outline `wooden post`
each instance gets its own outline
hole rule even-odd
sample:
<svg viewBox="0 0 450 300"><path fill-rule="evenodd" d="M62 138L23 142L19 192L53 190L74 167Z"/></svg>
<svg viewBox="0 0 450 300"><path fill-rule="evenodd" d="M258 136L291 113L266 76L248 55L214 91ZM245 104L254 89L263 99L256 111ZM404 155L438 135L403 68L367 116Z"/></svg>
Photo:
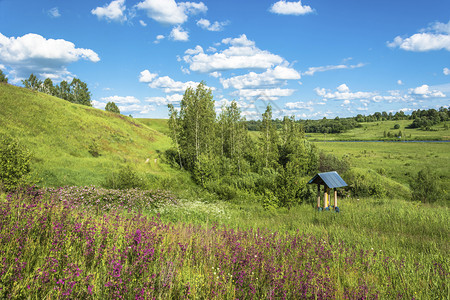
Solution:
<svg viewBox="0 0 450 300"><path fill-rule="evenodd" d="M334 192L334 208L338 207L337 206L337 191L335 187Z"/></svg>
<svg viewBox="0 0 450 300"><path fill-rule="evenodd" d="M327 208L328 206L329 189L326 185L325 187L324 200L324 208Z"/></svg>
<svg viewBox="0 0 450 300"><path fill-rule="evenodd" d="M318 184L317 187L317 192L318 196L317 201L317 208L320 208L320 184Z"/></svg>

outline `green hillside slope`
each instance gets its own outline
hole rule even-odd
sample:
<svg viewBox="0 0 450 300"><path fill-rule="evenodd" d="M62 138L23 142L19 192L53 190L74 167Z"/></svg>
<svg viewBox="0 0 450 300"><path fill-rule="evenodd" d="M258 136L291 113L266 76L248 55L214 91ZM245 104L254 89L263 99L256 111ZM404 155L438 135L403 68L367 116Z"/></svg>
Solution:
<svg viewBox="0 0 450 300"><path fill-rule="evenodd" d="M0 84L0 134L7 134L16 138L33 153L33 171L42 179L41 184L47 186L101 184L110 173L125 164L132 165L140 172L148 175L167 176L170 168L160 162L159 154L170 146L170 139L163 134L134 119L116 114L89 107L73 104L55 97L6 84Z"/></svg>

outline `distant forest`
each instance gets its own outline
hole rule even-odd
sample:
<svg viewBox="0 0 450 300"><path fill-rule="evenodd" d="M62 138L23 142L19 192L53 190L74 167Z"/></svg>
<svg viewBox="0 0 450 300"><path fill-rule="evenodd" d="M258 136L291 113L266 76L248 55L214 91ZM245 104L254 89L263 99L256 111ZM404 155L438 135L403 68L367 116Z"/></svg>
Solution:
<svg viewBox="0 0 450 300"><path fill-rule="evenodd" d="M412 123L407 128L421 128L424 130L431 130L431 126L450 120L450 112L449 108L442 107L438 110L434 109L422 110L416 110L411 113L411 115L406 115L403 111L395 112L397 113L377 112L367 116L359 114L356 117L342 118L337 117L333 119L324 118L319 120L296 120L297 123L301 124L305 133L340 133L363 126L359 123L368 122L372 122L398 120L412 120ZM262 120L251 120L246 122L248 130L253 131L260 131ZM279 119L272 120L273 121L277 129L281 129L283 121Z"/></svg>

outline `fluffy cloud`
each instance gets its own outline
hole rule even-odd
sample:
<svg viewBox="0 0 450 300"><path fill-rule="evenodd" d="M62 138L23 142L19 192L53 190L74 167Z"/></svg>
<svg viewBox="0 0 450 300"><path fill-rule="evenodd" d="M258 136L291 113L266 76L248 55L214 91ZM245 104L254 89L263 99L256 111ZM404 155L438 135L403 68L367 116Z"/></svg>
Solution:
<svg viewBox="0 0 450 300"><path fill-rule="evenodd" d="M150 82L158 76L159 75L155 73L151 73L149 70L145 70L141 72L139 78L139 82L149 83Z"/></svg>
<svg viewBox="0 0 450 300"><path fill-rule="evenodd" d="M170 103L178 103L182 100L183 96L182 94L175 94L171 95L167 95L164 97L149 97L144 101L158 105L166 105Z"/></svg>
<svg viewBox="0 0 450 300"><path fill-rule="evenodd" d="M448 68L444 68L443 70L443 74L446 75L450 75L450 69Z"/></svg>
<svg viewBox="0 0 450 300"><path fill-rule="evenodd" d="M106 5L102 7L98 7L92 10L91 9L91 13L95 15L100 19L104 19L108 21L113 21L122 22L127 20L127 18L124 13L125 9L126 11L125 0L114 0L116 1L112 1L109 5Z"/></svg>
<svg viewBox="0 0 450 300"><path fill-rule="evenodd" d="M49 16L53 18L57 18L61 16L60 12L59 11L58 7L55 7L51 9L47 12Z"/></svg>
<svg viewBox="0 0 450 300"><path fill-rule="evenodd" d="M285 97L290 96L294 93L294 90L292 89L272 88L274 89L241 89L234 92L231 94L233 95L241 97L241 99L246 100L253 100L251 101L257 100L270 101L277 100L281 97Z"/></svg>
<svg viewBox="0 0 450 300"><path fill-rule="evenodd" d="M202 28L209 31L222 31L224 28L228 23L229 22L220 22L216 21L213 23L212 23L208 20L203 18L197 21L197 25Z"/></svg>
<svg viewBox="0 0 450 300"><path fill-rule="evenodd" d="M450 51L450 22L446 24L444 23L436 22L426 29L422 29L420 33L417 33L409 37L405 38L399 36L395 37L393 41L386 44L393 49L397 47L403 50L410 51L422 52L436 50L445 50Z"/></svg>
<svg viewBox="0 0 450 300"><path fill-rule="evenodd" d="M311 7L306 5L302 5L301 1L295 2L279 1L275 3L274 3L269 10L270 12L278 14L287 15L304 15L310 13L314 11Z"/></svg>
<svg viewBox="0 0 450 300"><path fill-rule="evenodd" d="M332 65L316 67L310 67L308 70L308 71L302 73L302 75L306 75L311 76L315 74L317 72L323 72L332 70L343 69L352 69L359 68L365 66L365 64L361 63L354 65L343 65L345 64L337 65Z"/></svg>
<svg viewBox="0 0 450 300"><path fill-rule="evenodd" d="M131 105L119 105L118 107L121 112L121 113L125 114L126 113L136 113L142 115L147 114L152 111L155 111L155 107L152 105L133 104Z"/></svg>
<svg viewBox="0 0 450 300"><path fill-rule="evenodd" d="M290 110L308 110L312 111L314 110L313 105L314 104L312 101L306 102L298 101L300 102L287 102L284 106Z"/></svg>
<svg viewBox="0 0 450 300"><path fill-rule="evenodd" d="M173 28L170 34L170 38L175 41L187 41L189 40L189 36L188 32L184 30L181 26L177 26Z"/></svg>
<svg viewBox="0 0 450 300"><path fill-rule="evenodd" d="M144 27L148 26L147 25L143 20L139 20L140 25Z"/></svg>
<svg viewBox="0 0 450 300"><path fill-rule="evenodd" d="M286 61L282 57L260 49L256 47L254 42L247 39L246 35L244 34L235 39L229 38L222 40L222 44L230 45L228 48L222 51L211 54L206 54L201 47L195 52L189 49L183 59L189 66L192 71L196 71L204 73L209 73L217 71L240 69L268 69L281 64Z"/></svg>
<svg viewBox="0 0 450 300"><path fill-rule="evenodd" d="M100 59L97 53L90 49L76 48L73 43L62 39L48 39L36 34L27 34L21 37L7 37L0 33L0 62L13 69L11 73L18 79L26 77L33 73L56 79L72 75L67 69L67 65L82 59L88 60L92 62L98 62Z"/></svg>
<svg viewBox="0 0 450 300"><path fill-rule="evenodd" d="M199 82L195 82L191 81L185 82L176 81L171 78L167 76L158 77L158 74L152 73L148 70L145 70L140 73L139 80L141 82L148 83L149 87L153 88L162 89L166 93L176 93L183 92L189 87L194 88L194 89L198 86ZM215 88L209 88L213 90Z"/></svg>
<svg viewBox="0 0 450 300"><path fill-rule="evenodd" d="M316 88L315 90L316 94L326 99L339 100L343 100L366 99L371 99L377 95L377 93L371 92L350 92L350 90L346 84L343 84L338 87L337 86L337 91L333 92L329 90L327 90L323 88Z"/></svg>
<svg viewBox="0 0 450 300"><path fill-rule="evenodd" d="M415 97L424 98L426 99L431 98L442 98L447 96L442 92L438 90L430 90L428 85L424 84L424 85L409 90L409 94Z"/></svg>
<svg viewBox="0 0 450 300"><path fill-rule="evenodd" d="M294 69L287 67L281 66L277 66L272 69L268 69L266 72L258 74L254 72L251 72L245 75L237 76L226 79L222 79L221 82L224 88L226 89L231 87L235 89L256 88L267 86L273 86L280 85L282 80L291 80L300 79L300 74Z"/></svg>
<svg viewBox="0 0 450 300"><path fill-rule="evenodd" d="M185 2L177 4L174 0L146 0L139 3L135 6L139 9L146 10L148 17L160 23L165 24L169 24L173 25L177 24L181 24L187 21L189 14L194 14L203 13L207 11L206 5L202 2L197 3L189 2Z"/></svg>
<svg viewBox="0 0 450 300"><path fill-rule="evenodd" d="M100 99L104 102L113 102L117 104L133 104L140 103L140 100L136 98L133 96L119 96L115 95L115 96L104 97Z"/></svg>

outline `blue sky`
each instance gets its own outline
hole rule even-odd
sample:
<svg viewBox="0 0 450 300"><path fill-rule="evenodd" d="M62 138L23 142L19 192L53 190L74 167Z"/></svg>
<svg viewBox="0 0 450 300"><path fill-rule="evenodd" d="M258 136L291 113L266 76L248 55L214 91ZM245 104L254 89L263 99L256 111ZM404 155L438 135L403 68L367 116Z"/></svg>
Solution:
<svg viewBox="0 0 450 300"><path fill-rule="evenodd" d="M74 1L52 0L0 0L0 67L12 83L21 85L20 81L33 73L43 79L49 77L56 83L77 77L86 82L91 92L94 106L103 109L107 102L114 101L123 114L151 118L167 118L167 103L177 106L185 89L190 86L194 87L202 80L212 89L217 109L233 100L237 101L247 119L259 119L268 103L272 105L275 118L287 115L303 119L345 117L384 111L391 112L403 110L407 113L417 109L448 107L450 96L450 0L411 1L317 0L291 1L264 0L236 1L205 0L196 2L185 2L170 0L84 0Z"/></svg>

